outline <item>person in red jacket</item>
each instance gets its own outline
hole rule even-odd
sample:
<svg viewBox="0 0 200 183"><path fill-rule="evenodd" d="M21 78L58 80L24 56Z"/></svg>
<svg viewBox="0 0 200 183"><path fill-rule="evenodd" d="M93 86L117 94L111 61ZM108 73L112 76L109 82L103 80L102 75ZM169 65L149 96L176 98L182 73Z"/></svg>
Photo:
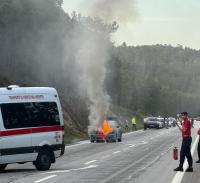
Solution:
<svg viewBox="0 0 200 183"><path fill-rule="evenodd" d="M197 161L196 162L196 163L200 163L200 127L198 131L199 132L197 132L199 136L199 140L197 149L198 155L199 160Z"/></svg>
<svg viewBox="0 0 200 183"><path fill-rule="evenodd" d="M180 125L177 123L176 123L178 127L182 134L182 144L180 154L180 161L179 166L173 171L183 171L183 164L186 156L189 166L186 171L187 172L193 172L193 166L192 168L193 162L193 161L190 148L191 148L192 139L191 134L191 123L188 117L188 113L186 112L182 112L181 114L182 118L182 122L181 120Z"/></svg>

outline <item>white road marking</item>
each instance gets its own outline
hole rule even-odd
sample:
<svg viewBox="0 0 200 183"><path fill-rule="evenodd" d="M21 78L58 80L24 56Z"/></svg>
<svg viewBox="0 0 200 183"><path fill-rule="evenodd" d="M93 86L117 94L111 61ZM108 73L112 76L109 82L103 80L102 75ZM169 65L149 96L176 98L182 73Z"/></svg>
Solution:
<svg viewBox="0 0 200 183"><path fill-rule="evenodd" d="M134 134L144 132L144 130L136 130L138 131L134 131L122 134L125 136L132 134Z"/></svg>
<svg viewBox="0 0 200 183"><path fill-rule="evenodd" d="M138 142L134 143L136 144L128 144L130 148L134 147L145 144L149 144L148 143L147 141L140 141Z"/></svg>
<svg viewBox="0 0 200 183"><path fill-rule="evenodd" d="M113 154L117 154L121 152L122 151L117 151L113 152Z"/></svg>
<svg viewBox="0 0 200 183"><path fill-rule="evenodd" d="M46 177L36 181L33 182L35 183L39 183L47 180L53 178L57 176L58 175L53 175Z"/></svg>
<svg viewBox="0 0 200 183"><path fill-rule="evenodd" d="M69 148L83 145L92 143L88 140L84 140L86 141L80 141L79 143L70 145L66 145L65 148Z"/></svg>
<svg viewBox="0 0 200 183"><path fill-rule="evenodd" d="M126 151L130 148L124 148L123 151Z"/></svg>
<svg viewBox="0 0 200 183"><path fill-rule="evenodd" d="M98 160L92 160L83 164L87 165L90 164L97 161Z"/></svg>
<svg viewBox="0 0 200 183"><path fill-rule="evenodd" d="M148 144L148 142L146 141L141 141L135 144L136 146L139 145Z"/></svg>
<svg viewBox="0 0 200 183"><path fill-rule="evenodd" d="M101 158L101 159L105 159L110 157L110 155L106 155Z"/></svg>
<svg viewBox="0 0 200 183"><path fill-rule="evenodd" d="M59 173L67 173L72 171L76 171L89 169L98 167L98 165L88 165L90 166L75 169L64 170L52 171L46 172L41 174L46 174Z"/></svg>
<svg viewBox="0 0 200 183"><path fill-rule="evenodd" d="M145 169L149 167L154 163L162 156L163 156L164 153L163 152L160 156L156 156L156 158L145 166L139 169L139 171L145 170Z"/></svg>
<svg viewBox="0 0 200 183"><path fill-rule="evenodd" d="M185 172L177 172L173 179L171 183L181 183L182 180ZM193 145L191 151L192 156L193 156L195 149L196 145L197 145L199 138L198 134ZM187 166L188 166L185 160L183 167L185 171L186 168L187 170Z"/></svg>

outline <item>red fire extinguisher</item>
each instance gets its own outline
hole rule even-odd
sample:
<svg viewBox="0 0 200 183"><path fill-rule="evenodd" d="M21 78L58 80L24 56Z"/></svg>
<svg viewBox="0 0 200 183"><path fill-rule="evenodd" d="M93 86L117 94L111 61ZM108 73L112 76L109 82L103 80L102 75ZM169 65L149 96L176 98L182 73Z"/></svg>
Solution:
<svg viewBox="0 0 200 183"><path fill-rule="evenodd" d="M178 160L178 149L179 148L175 147L173 149L173 156L174 160Z"/></svg>

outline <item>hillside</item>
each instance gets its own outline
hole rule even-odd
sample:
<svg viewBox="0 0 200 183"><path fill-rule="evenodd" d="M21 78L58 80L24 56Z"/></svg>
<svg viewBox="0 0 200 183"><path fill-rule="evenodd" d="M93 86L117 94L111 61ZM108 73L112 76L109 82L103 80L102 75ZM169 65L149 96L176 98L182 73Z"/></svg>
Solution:
<svg viewBox="0 0 200 183"><path fill-rule="evenodd" d="M50 0L14 0L2 0L0 3L0 85L5 86L12 84L17 84L21 86L48 86L56 88L61 98L64 114L66 128L66 133L68 137L76 136L78 138L87 136L88 128L97 128L102 120L109 112L120 115L122 110L128 111L128 116L124 111L125 116L130 119L131 115L137 115L141 122L143 116L150 115L158 115L175 116L178 112L187 110L192 115L199 116L200 110L199 104L200 102L200 77L199 73L200 67L200 51L180 46L174 47L167 45L137 46L139 47L127 46L125 43L120 46L115 46L111 39L111 35L118 30L118 23L106 24L100 18L84 17L74 12L71 16L63 11L60 1Z"/></svg>
<svg viewBox="0 0 200 183"><path fill-rule="evenodd" d="M110 70L107 77L107 88L109 92L113 97L113 101L116 105L120 105L124 107L129 108L133 111L143 111L145 114L158 115L174 116L181 111L188 111L191 115L198 116L200 109L199 105L200 101L200 77L199 73L200 67L200 51L189 48L185 48L181 46L173 47L169 45L136 46L138 47L128 46L124 45L114 48L112 58L109 66Z"/></svg>

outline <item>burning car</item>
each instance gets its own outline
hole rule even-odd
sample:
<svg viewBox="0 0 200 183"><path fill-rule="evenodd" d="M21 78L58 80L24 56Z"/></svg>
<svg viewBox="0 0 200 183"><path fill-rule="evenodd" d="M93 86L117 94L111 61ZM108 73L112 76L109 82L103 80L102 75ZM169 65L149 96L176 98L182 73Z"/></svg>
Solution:
<svg viewBox="0 0 200 183"><path fill-rule="evenodd" d="M117 120L112 119L108 118L107 119L103 121L101 128L95 131L93 131L89 134L90 140L92 143L95 142L121 142L122 140L122 129L120 125L118 124Z"/></svg>

